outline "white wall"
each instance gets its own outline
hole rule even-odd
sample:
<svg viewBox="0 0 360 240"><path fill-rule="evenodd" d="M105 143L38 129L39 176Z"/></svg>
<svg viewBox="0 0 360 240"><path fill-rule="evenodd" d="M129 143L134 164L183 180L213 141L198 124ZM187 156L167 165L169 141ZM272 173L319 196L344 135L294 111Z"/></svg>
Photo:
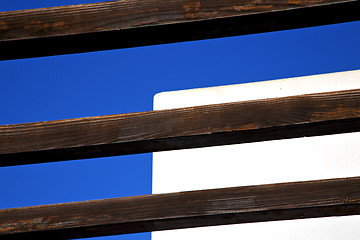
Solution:
<svg viewBox="0 0 360 240"><path fill-rule="evenodd" d="M360 132L334 135L262 142L163 152L153 153L153 193L162 193L228 187L284 182L334 178L360 176ZM327 74L253 83L161 93L154 96L154 110L176 108L239 101L333 91L360 88L360 71L353 71ZM152 236L153 240L174 239L290 239L358 239L360 235L360 216L350 216L346 217L337 217L243 224L154 232Z"/></svg>

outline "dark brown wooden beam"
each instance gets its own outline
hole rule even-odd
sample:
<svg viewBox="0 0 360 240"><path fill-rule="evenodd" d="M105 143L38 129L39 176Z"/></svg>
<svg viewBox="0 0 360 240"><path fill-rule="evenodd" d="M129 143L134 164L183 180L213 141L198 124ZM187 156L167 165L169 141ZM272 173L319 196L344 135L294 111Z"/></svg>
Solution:
<svg viewBox="0 0 360 240"><path fill-rule="evenodd" d="M169 110L145 112L64 120L44 122L7 125L0 126L0 166L7 166L90 158L180 149L281 139L360 131L360 89L352 90L269 99L221 104Z"/></svg>
<svg viewBox="0 0 360 240"><path fill-rule="evenodd" d="M303 182L288 183L206 190L176 193L151 195L79 202L0 210L0 239L28 239L32 237L43 239L68 239L109 235L152 231L217 225L281 220L336 216L340 216L360 214L360 177Z"/></svg>
<svg viewBox="0 0 360 240"><path fill-rule="evenodd" d="M45 56L141 46L224 37L290 29L307 27L346 22L359 20L360 5L358 0L318 0L314 1L306 0L210 0L191 1L187 0L162 1L158 0L127 0L39 9L6 12L0 13L0 60Z"/></svg>

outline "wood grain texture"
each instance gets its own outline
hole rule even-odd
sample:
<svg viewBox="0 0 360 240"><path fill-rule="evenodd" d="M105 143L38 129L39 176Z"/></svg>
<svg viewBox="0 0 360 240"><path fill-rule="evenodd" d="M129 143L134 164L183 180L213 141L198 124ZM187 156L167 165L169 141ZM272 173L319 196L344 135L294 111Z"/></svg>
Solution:
<svg viewBox="0 0 360 240"><path fill-rule="evenodd" d="M201 147L300 137L360 131L360 89L344 91L296 96L212 105L166 110L74 119L0 126L0 166L6 166L99 157Z"/></svg>
<svg viewBox="0 0 360 240"><path fill-rule="evenodd" d="M0 210L0 239L28 239L32 237L43 239L67 239L129 233L216 225L306 218L349 215L360 214L360 177L314 181L228 188L141 196L89 201Z"/></svg>
<svg viewBox="0 0 360 240"><path fill-rule="evenodd" d="M238 0L201 0L197 1L185 0L162 1L156 0L125 0L108 2L28 10L5 12L0 13L0 59L11 59L101 50L195 40L230 36L330 24L359 20L360 5L358 0Z"/></svg>

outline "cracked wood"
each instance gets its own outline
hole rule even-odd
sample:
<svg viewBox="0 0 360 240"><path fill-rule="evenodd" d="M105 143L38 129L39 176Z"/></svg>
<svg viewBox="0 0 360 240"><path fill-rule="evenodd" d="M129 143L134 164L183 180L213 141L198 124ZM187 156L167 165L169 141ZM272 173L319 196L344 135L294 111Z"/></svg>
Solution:
<svg viewBox="0 0 360 240"><path fill-rule="evenodd" d="M48 162L141 153L241 143L340 133L360 131L360 89L326 93L312 94L278 98L239 102L166 110L73 119L43 122L6 125L0 126L0 166L7 166Z"/></svg>
<svg viewBox="0 0 360 240"><path fill-rule="evenodd" d="M222 37L322 25L359 20L359 0L353 0L242 0L202 0L198 1L180 0L165 1L151 0L126 0L87 4L6 12L0 13L0 59L12 59L92 51L166 43Z"/></svg>
<svg viewBox="0 0 360 240"><path fill-rule="evenodd" d="M32 237L39 239L68 239L120 234L152 231L205 226L268 221L350 215L360 214L360 177L349 178L287 183L217 189L164 194L160 194L89 201L0 210L0 238L5 240L16 239L28 239Z"/></svg>

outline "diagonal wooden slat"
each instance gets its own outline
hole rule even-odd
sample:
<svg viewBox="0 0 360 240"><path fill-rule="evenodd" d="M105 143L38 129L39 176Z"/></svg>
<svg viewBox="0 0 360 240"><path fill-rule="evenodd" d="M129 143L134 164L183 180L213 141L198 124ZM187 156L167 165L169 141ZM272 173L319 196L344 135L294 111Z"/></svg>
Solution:
<svg viewBox="0 0 360 240"><path fill-rule="evenodd" d="M360 177L349 178L287 183L206 190L176 193L151 195L90 201L10 209L0 210L0 239L28 239L32 237L43 239L68 239L109 235L151 231L216 225L308 218L351 215L360 214Z"/></svg>
<svg viewBox="0 0 360 240"><path fill-rule="evenodd" d="M156 0L126 0L39 9L4 12L0 13L0 60L85 52L121 48L196 40L273 31L307 27L360 20L359 12L360 5L358 0L243 0L201 0L197 1L183 0L162 1Z"/></svg>
<svg viewBox="0 0 360 240"><path fill-rule="evenodd" d="M44 122L7 125L0 126L0 166L6 166L68 160L110 156L211 146L310 136L360 131L360 89L268 99L193 107L168 110L134 113Z"/></svg>

